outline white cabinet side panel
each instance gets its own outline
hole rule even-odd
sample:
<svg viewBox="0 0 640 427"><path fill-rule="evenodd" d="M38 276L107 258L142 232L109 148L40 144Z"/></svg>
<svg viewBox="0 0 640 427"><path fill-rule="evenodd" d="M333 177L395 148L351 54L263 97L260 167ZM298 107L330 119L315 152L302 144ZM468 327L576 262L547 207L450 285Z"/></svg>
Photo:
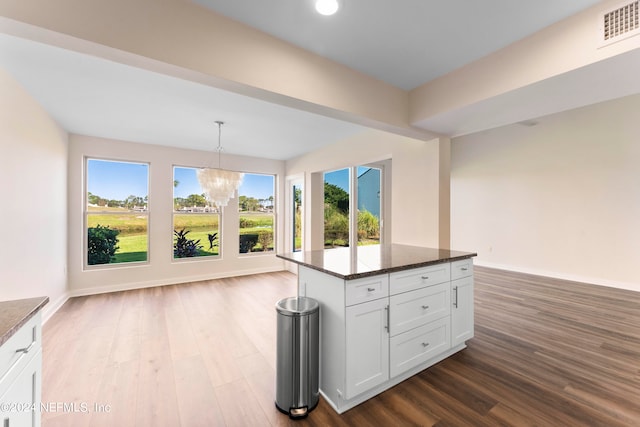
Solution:
<svg viewBox="0 0 640 427"><path fill-rule="evenodd" d="M338 405L341 400L345 382L345 285L344 280L338 278L304 266L300 266L298 279L300 288L304 287L306 291L306 296L318 300L320 307L320 376L319 387L326 397Z"/></svg>

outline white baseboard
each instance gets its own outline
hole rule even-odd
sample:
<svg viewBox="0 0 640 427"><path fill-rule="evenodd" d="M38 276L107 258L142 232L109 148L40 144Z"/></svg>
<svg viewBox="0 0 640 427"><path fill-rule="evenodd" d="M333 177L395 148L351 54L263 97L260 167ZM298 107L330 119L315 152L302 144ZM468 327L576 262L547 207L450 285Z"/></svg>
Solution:
<svg viewBox="0 0 640 427"><path fill-rule="evenodd" d="M131 290L170 285L207 280L219 279L223 278L256 274L283 271L281 266L273 266L275 267L253 269L237 270L226 272L218 272L205 275L185 276L178 277L162 281L154 280L139 282L122 283L98 287L93 287L76 289L69 291L69 297L74 297L91 295L114 292Z"/></svg>
<svg viewBox="0 0 640 427"><path fill-rule="evenodd" d="M161 282L154 280L150 281L125 283L100 287L85 288L73 290L66 292L60 296L54 301L49 301L42 309L42 323L45 324L71 297L85 296L106 293L170 285L207 280L219 279L223 278L273 272L283 271L281 267L270 267L257 269L235 270L230 272L195 276L185 276Z"/></svg>
<svg viewBox="0 0 640 427"><path fill-rule="evenodd" d="M45 324L64 304L70 297L70 293L66 292L59 297L54 301L49 301L42 309L42 323Z"/></svg>
<svg viewBox="0 0 640 427"><path fill-rule="evenodd" d="M606 279L556 272L536 269L518 266L509 265L487 262L474 259L474 264L478 266L498 269L522 273L548 277L564 280L597 285L640 292L640 284L627 282L614 281Z"/></svg>

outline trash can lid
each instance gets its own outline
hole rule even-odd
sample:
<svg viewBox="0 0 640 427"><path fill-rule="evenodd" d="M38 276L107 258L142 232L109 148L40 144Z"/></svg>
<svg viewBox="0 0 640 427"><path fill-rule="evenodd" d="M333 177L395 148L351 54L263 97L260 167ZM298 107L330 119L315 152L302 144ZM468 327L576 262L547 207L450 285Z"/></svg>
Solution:
<svg viewBox="0 0 640 427"><path fill-rule="evenodd" d="M301 316L310 314L319 310L319 303L314 299L306 297L290 297L281 300L276 303L276 310L281 314L289 316Z"/></svg>

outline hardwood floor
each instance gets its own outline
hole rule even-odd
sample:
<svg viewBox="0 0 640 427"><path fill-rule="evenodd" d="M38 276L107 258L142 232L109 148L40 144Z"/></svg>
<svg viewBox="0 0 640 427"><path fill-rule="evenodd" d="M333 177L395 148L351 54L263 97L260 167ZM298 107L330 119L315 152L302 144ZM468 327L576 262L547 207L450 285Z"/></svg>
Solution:
<svg viewBox="0 0 640 427"><path fill-rule="evenodd" d="M43 328L43 403L59 403L57 412L43 412L43 426L284 426L289 425L340 426L640 426L640 293L475 267L476 336L463 351L344 414L338 415L322 400L306 420L292 422L274 407L276 320L275 301L295 294L295 275L282 272L75 298L68 301Z"/></svg>

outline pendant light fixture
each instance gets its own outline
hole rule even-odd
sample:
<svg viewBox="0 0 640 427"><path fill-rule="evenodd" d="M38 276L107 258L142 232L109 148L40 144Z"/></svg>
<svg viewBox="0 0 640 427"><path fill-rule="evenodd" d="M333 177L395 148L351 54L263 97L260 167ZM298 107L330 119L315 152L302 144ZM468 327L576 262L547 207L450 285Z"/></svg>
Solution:
<svg viewBox="0 0 640 427"><path fill-rule="evenodd" d="M217 168L202 168L197 171L197 177L200 184L205 193L205 197L218 208L227 206L229 200L235 197L236 192L241 184L245 174L233 171L225 170L221 168L221 153L223 150L221 143L221 129L224 122L220 121L215 122L218 126L218 145L216 149L218 156L218 163Z"/></svg>

